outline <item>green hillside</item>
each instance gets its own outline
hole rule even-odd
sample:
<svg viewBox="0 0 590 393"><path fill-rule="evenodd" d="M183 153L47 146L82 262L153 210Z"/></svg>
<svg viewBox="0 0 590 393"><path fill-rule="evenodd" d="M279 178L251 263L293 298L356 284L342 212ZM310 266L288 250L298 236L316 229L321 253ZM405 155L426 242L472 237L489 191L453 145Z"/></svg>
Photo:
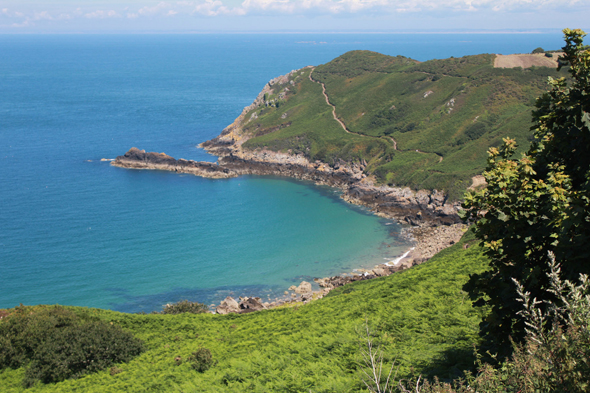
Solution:
<svg viewBox="0 0 590 393"><path fill-rule="evenodd" d="M266 392L350 392L363 391L359 370L360 353L359 349L360 337L356 330L363 327L366 318L376 333L375 340L381 342L386 350L387 362L395 359L400 364L399 377L413 373L434 372L441 376L453 376L471 365L472 346L478 339L478 326L482 311L475 309L461 288L468 278L468 274L484 270L488 262L470 236L422 265L390 276L351 284L332 291L328 297L300 307L277 309L241 315L182 314L178 315L143 315L125 314L104 310L68 307L86 319L95 318L120 326L145 342L146 351L130 362L79 379L44 385L39 383L26 391L77 392L158 392L167 391L190 392L238 392L243 391ZM25 369L0 369L0 384L3 392L21 392ZM199 348L208 348L217 363L203 373L194 370L186 359ZM474 244L469 248L464 250L464 244Z"/></svg>
<svg viewBox="0 0 590 393"><path fill-rule="evenodd" d="M304 154L311 159L332 163L336 160L367 162L366 174L374 174L379 182L391 185L409 186L418 189L437 189L446 191L457 200L471 183L471 177L482 172L485 167L488 147L500 145L503 137L517 138L524 152L533 135L529 132L531 115L535 100L547 87L547 76L563 76L566 72L543 67L503 69L493 67L494 55L487 54L421 62L400 56L393 57L367 51L352 51L316 68L307 68L290 75L288 83L273 85L263 104L250 110L242 127L250 138L243 146L247 149L263 148ZM350 132L346 132L333 118L332 109L326 102L319 82L323 83L330 102L336 109L336 114Z"/></svg>

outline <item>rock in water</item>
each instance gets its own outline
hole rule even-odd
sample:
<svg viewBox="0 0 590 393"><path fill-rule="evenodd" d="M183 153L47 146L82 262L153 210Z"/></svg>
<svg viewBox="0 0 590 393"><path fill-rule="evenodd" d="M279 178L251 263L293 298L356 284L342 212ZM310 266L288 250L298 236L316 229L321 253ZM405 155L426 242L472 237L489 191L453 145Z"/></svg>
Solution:
<svg viewBox="0 0 590 393"><path fill-rule="evenodd" d="M310 283L305 281L302 281L299 286L295 289L295 292L300 294L304 294L312 292L312 287Z"/></svg>
<svg viewBox="0 0 590 393"><path fill-rule="evenodd" d="M216 312L217 314L221 314L238 313L240 310L239 304L231 297L229 295L225 300L220 303L220 305L216 308Z"/></svg>
<svg viewBox="0 0 590 393"><path fill-rule="evenodd" d="M258 298L247 298L242 301L239 305L240 311L240 313L245 313L262 310L266 308L262 303L260 298L256 297Z"/></svg>
<svg viewBox="0 0 590 393"><path fill-rule="evenodd" d="M147 152L134 147L122 156L118 156L115 160L111 162L111 165L124 168L142 169L163 170L181 173L186 173L208 178L224 178L237 177L236 173L226 168L224 168L214 163L204 162L199 162L191 160L179 159L177 160L170 156L163 153Z"/></svg>

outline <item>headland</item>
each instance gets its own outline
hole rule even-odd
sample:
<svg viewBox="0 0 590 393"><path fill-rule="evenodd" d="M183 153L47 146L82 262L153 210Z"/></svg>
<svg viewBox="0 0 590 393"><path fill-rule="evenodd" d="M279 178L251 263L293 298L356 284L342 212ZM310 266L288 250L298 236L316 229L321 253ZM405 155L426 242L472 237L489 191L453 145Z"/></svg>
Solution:
<svg viewBox="0 0 590 393"><path fill-rule="evenodd" d="M164 170L218 179L249 175L274 175L304 180L340 189L342 200L366 207L375 214L407 225L403 235L415 242L415 247L393 266L387 264L341 276L319 279L318 284L329 289L347 282L385 275L423 262L460 239L465 229L459 216L461 194L467 189L482 187L481 174L485 167L485 150L502 142L506 129L520 129L519 124L530 117L531 103L545 85L546 76L557 73L549 68L505 68L503 56L481 55L420 62L401 56L393 57L367 51L352 51L318 67L308 66L270 80L250 105L218 136L198 145L219 159L216 163L177 159L161 153L150 153L134 148L113 160L112 165L127 168ZM534 61L548 61L549 57L535 56ZM503 93L508 90L513 92L507 96Z"/></svg>

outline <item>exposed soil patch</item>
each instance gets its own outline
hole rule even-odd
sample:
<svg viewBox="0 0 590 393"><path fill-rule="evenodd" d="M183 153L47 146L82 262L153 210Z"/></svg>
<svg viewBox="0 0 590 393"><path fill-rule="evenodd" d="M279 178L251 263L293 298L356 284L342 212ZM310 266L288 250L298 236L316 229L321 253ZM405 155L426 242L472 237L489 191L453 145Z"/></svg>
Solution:
<svg viewBox="0 0 590 393"><path fill-rule="evenodd" d="M558 64L558 57L563 53L553 53L553 57L547 57L542 53L538 54L523 54L501 55L496 55L494 62L494 68L512 68L516 67L529 68L533 66L540 67L544 67L557 68Z"/></svg>

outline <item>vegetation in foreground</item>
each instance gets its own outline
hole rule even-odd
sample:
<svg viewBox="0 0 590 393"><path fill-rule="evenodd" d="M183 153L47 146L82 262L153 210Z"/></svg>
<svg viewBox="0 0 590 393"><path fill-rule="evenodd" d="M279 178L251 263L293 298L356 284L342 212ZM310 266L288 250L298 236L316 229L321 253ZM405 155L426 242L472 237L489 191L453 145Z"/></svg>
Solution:
<svg viewBox="0 0 590 393"><path fill-rule="evenodd" d="M383 364L379 348L374 347L369 335L365 357L364 381L370 392L435 393L514 392L519 393L561 392L578 393L587 392L590 387L590 285L587 275L580 274L579 285L562 279L560 266L556 264L554 255L549 252L548 276L550 285L543 300L532 299L530 292L526 291L518 281L514 280L518 295L517 299L524 307L517 313L526 323L526 337L522 344L512 343L513 353L509 359L496 368L477 359L478 369L476 374L466 372L466 377L452 382L442 382L435 377L433 381L423 380L419 377L408 381L398 381L392 378L393 366L387 376L383 375ZM545 312L539 308L543 303Z"/></svg>
<svg viewBox="0 0 590 393"><path fill-rule="evenodd" d="M563 60L570 65L571 80L569 85L565 79L550 80L552 90L538 98L533 118L534 140L529 150L518 159L513 158L516 151L516 140L505 139L503 147L489 151L489 165L484 175L489 185L486 189L469 193L465 199L466 218L476 220L477 237L484 242L486 253L490 258L492 270L473 276L467 288L474 300L491 307L491 313L481 325L486 349L498 354L501 360L511 353L509 337L520 343L525 335L525 321L514 316L522 307L514 295L514 285L511 280L516 279L535 297L540 298L549 287L548 264L548 252L552 252L563 268L564 279L578 280L580 273L590 274L588 239L590 235L590 157L587 150L590 145L590 49L583 44L584 32L565 29L566 43Z"/></svg>
<svg viewBox="0 0 590 393"><path fill-rule="evenodd" d="M25 367L23 385L28 388L38 382L46 384L79 378L87 374L103 370L117 363L126 362L140 354L144 350L142 342L117 326L102 321L86 312L75 312L59 306L51 307L26 307L21 305L8 313L0 324L0 368L11 368L16 369Z"/></svg>

